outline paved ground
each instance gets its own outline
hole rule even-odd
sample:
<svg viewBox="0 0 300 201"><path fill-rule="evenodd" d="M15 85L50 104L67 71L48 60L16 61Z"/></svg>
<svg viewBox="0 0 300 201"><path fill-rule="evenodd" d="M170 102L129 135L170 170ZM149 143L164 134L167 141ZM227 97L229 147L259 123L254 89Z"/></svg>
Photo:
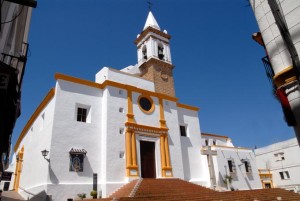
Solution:
<svg viewBox="0 0 300 201"><path fill-rule="evenodd" d="M17 201L24 200L19 194L13 191L3 191L2 193L2 197L1 201Z"/></svg>

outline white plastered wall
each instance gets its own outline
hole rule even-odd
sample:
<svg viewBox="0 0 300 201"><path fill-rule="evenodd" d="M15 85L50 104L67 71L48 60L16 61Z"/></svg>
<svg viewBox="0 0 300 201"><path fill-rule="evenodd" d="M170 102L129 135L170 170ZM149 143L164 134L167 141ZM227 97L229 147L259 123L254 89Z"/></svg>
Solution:
<svg viewBox="0 0 300 201"><path fill-rule="evenodd" d="M78 84L62 80L58 80L56 86L56 102L53 127L51 147L50 150L50 159L48 183L48 194L52 195L53 199L60 199L65 200L69 198L77 197L77 193L86 193L88 196L92 189L93 177L93 173L98 173L98 181L102 179L100 178L101 166L101 154L100 150L101 140L101 116L102 90L96 88ZM75 172L69 171L69 162L70 164L69 152L72 148L77 149L85 149L87 153L84 160L83 172ZM88 116L90 116L90 122L78 122L76 118L77 108L78 105L83 106L88 108ZM65 192L63 195L58 193Z"/></svg>
<svg viewBox="0 0 300 201"><path fill-rule="evenodd" d="M125 157L120 157L120 153L123 152L125 155L125 126L127 110L127 90L122 89L110 86L108 86L105 90L104 88L103 98L105 105L102 106L103 110L102 117L103 115L103 127L102 132L103 140L101 145L101 149L103 153L102 158L107 162L104 164L102 164L102 168L103 182L102 189L104 196L107 196L114 192L115 190L123 185L128 182L128 178L126 176L126 164ZM120 135L120 129L124 131Z"/></svg>
<svg viewBox="0 0 300 201"><path fill-rule="evenodd" d="M268 169L271 171L273 178L273 183L274 187L278 187L296 191L300 193L300 159L299 157L300 153L300 149L296 137L288 140L272 144L255 150L256 159L257 165L259 169ZM288 171L290 178L281 179L279 172L283 172ZM282 153L285 160L280 160L280 158L277 158L275 154Z"/></svg>
<svg viewBox="0 0 300 201"><path fill-rule="evenodd" d="M184 171L182 158L182 154L180 136L179 128L178 115L177 107L176 102L165 100L163 101L164 112L167 128L169 129L168 134L168 138L170 154L171 166L172 164L173 177L176 178L185 179L184 176Z"/></svg>
<svg viewBox="0 0 300 201"><path fill-rule="evenodd" d="M217 184L220 187L227 188L227 186L224 182L225 175L230 175L232 178L232 182L229 187L233 187L236 190L242 190L261 189L262 187L256 164L254 153L250 150L234 148L222 148L216 147L215 150L217 150L217 156L213 156L214 160L214 165L216 174ZM229 174L228 161L229 159L234 160L235 168L236 169L234 174ZM252 170L251 173L246 173L245 165L244 165L241 160L246 158L249 162Z"/></svg>
<svg viewBox="0 0 300 201"><path fill-rule="evenodd" d="M25 198L30 198L33 196L23 191L25 190L31 193L36 195L45 196L47 191L48 166L48 162L42 157L41 151L45 149L50 150L52 128L53 126L53 114L55 106L55 96L37 117L27 132L24 138L20 144L17 152L19 152L24 145L23 165L20 179L19 190L20 194ZM42 115L45 115L43 120Z"/></svg>
<svg viewBox="0 0 300 201"><path fill-rule="evenodd" d="M197 111L190 110L182 108L178 108L178 118L179 124L177 129L179 130L179 126L181 125L186 127L186 131L187 135L186 137L180 136L179 132L182 152L182 159L184 170L184 178L189 181L203 185L208 186L209 184L209 173L207 165L202 162L207 158L201 154L201 149L202 145L201 134L198 115Z"/></svg>

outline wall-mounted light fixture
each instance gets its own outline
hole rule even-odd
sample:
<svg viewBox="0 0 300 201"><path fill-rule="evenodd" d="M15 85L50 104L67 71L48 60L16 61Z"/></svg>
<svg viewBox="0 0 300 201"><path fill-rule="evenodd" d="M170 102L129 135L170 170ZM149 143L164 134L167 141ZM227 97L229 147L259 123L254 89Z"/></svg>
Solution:
<svg viewBox="0 0 300 201"><path fill-rule="evenodd" d="M48 156L49 151L45 149L46 150L41 151L42 155L45 159L46 160L49 162L50 162L50 159L46 158L47 154Z"/></svg>

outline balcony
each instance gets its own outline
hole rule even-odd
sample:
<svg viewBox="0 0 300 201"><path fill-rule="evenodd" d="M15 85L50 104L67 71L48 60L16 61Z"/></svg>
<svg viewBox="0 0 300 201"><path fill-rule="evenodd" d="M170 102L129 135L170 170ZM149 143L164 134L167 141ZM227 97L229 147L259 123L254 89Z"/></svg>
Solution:
<svg viewBox="0 0 300 201"><path fill-rule="evenodd" d="M259 170L259 175L261 179L261 180L266 181L271 181L272 179L272 174L269 169L259 169L258 172Z"/></svg>
<svg viewBox="0 0 300 201"><path fill-rule="evenodd" d="M274 75L275 75L273 70L272 65L269 60L268 56L266 56L262 58L262 61L265 69L266 75L268 79L272 86L272 90L275 97L276 97L276 87L274 83L273 84L273 79Z"/></svg>
<svg viewBox="0 0 300 201"><path fill-rule="evenodd" d="M22 51L17 55L12 55L5 53L1 53L0 64L0 127L1 136L0 149L0 154L1 158L0 165L0 173L5 168L8 163L11 140L11 137L16 120L20 115L21 90L21 86L27 59L28 48L28 44L23 43L22 47Z"/></svg>

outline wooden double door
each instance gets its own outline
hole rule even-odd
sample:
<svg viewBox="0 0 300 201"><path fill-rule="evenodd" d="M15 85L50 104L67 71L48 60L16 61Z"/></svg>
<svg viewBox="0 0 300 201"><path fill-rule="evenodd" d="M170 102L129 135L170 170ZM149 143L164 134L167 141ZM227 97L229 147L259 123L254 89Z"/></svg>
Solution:
<svg viewBox="0 0 300 201"><path fill-rule="evenodd" d="M140 141L140 150L141 168L141 177L144 178L156 178L156 171L155 152L155 142L144 141Z"/></svg>

